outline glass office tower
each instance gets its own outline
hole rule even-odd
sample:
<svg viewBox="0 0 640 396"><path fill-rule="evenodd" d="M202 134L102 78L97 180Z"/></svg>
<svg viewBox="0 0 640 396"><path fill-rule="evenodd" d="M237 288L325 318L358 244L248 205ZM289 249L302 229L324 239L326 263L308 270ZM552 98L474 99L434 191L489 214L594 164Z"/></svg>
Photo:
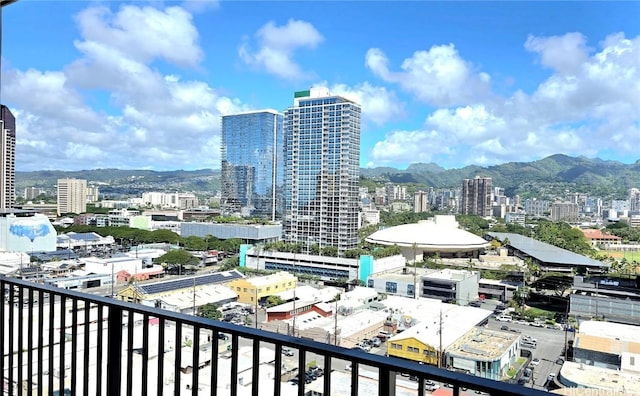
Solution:
<svg viewBox="0 0 640 396"><path fill-rule="evenodd" d="M361 110L358 104L339 96L331 96L327 89L314 89L294 93L294 106L287 109L284 116L285 154L285 172L284 193L285 211L283 219L283 229L285 242L302 243L307 252L313 244L320 248L335 247L341 255L346 251L358 247L358 187L359 177Z"/></svg>
<svg viewBox="0 0 640 396"><path fill-rule="evenodd" d="M280 219L282 214L283 151L283 115L274 110L262 110L222 116L221 167L221 205L226 214L239 214L246 217L260 217L272 220Z"/></svg>

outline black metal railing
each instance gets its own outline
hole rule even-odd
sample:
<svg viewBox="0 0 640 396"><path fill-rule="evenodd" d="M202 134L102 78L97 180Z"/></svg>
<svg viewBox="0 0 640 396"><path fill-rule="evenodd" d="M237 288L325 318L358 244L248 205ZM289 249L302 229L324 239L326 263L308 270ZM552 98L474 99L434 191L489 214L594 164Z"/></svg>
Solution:
<svg viewBox="0 0 640 396"><path fill-rule="evenodd" d="M449 385L456 396L467 388L494 395L537 395L545 392L517 385L507 384L423 365L401 359L376 355L304 339L119 301L109 298L51 287L0 276L0 288L4 293L3 308L0 312L0 370L4 377L4 394L9 395L212 395L329 395L338 393L392 395L409 394L426 395L435 387Z"/></svg>

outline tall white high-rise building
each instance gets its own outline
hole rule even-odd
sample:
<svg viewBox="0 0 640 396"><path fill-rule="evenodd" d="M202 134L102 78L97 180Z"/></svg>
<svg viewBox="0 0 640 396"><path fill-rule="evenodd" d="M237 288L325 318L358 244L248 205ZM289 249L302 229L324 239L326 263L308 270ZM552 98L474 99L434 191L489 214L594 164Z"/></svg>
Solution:
<svg viewBox="0 0 640 396"><path fill-rule="evenodd" d="M340 96L332 96L326 88L318 88L294 93L294 106L289 108L284 113L285 160L283 233L285 241L302 244L307 248L315 243L320 248L335 247L340 254L358 246L358 192L360 152L361 109L359 104Z"/></svg>
<svg viewBox="0 0 640 396"><path fill-rule="evenodd" d="M81 214L86 212L87 200L87 181L83 179L57 179L57 211L58 215L69 213Z"/></svg>
<svg viewBox="0 0 640 396"><path fill-rule="evenodd" d="M16 121L11 111L4 105L0 105L0 189L0 209L12 209L15 201L15 157L16 135Z"/></svg>

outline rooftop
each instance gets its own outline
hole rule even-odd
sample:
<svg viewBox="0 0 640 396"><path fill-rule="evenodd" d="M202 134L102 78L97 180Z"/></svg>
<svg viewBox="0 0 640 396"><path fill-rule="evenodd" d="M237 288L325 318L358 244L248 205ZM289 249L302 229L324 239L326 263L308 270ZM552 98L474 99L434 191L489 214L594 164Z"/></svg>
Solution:
<svg viewBox="0 0 640 396"><path fill-rule="evenodd" d="M224 283L228 282L232 280L244 277L240 272L234 270L232 271L220 272L192 277L176 279L166 281L151 283L139 284L135 285L137 289L144 294L156 294L172 292L182 289L191 289L195 286Z"/></svg>
<svg viewBox="0 0 640 396"><path fill-rule="evenodd" d="M513 233L505 233L489 232L488 235L500 241L508 240L510 246L544 263L574 266L601 267L608 267L609 264L581 255L572 252L528 237Z"/></svg>
<svg viewBox="0 0 640 396"><path fill-rule="evenodd" d="M253 285L257 287L267 286L276 283L288 281L295 281L297 280L296 276L287 272L282 271L279 272L263 276L248 278L246 280Z"/></svg>
<svg viewBox="0 0 640 396"><path fill-rule="evenodd" d="M462 357L468 357L474 360L487 361L491 361L499 359L513 344L518 342L519 335L506 331L491 330L479 327L475 327L456 341L451 346L447 348L447 352Z"/></svg>
<svg viewBox="0 0 640 396"><path fill-rule="evenodd" d="M579 335L590 335L602 337L606 337L616 339L627 340L640 343L640 326L631 325L602 321L584 321L580 323Z"/></svg>
<svg viewBox="0 0 640 396"><path fill-rule="evenodd" d="M580 334L575 335L574 348L585 350L597 351L614 354L620 354L623 352L629 352L637 354L640 353L640 342L631 341L592 335Z"/></svg>
<svg viewBox="0 0 640 396"><path fill-rule="evenodd" d="M442 303L438 300L424 299L419 299L415 300L402 298L408 302L412 301L429 300L422 304L419 309L406 309L412 313L404 313L402 317L415 324L390 339L393 340L401 340L410 338L414 338L423 343L437 348L441 344L443 350L447 348L466 333L491 315L491 311L486 310L479 308ZM390 295L387 299L382 301L383 304L394 297ZM440 329L447 329L447 331L440 336Z"/></svg>
<svg viewBox="0 0 640 396"><path fill-rule="evenodd" d="M489 246L488 242L476 235L459 228L454 216L436 216L434 219L422 221L412 224L401 225L384 229L376 232L369 236L366 241L372 243L382 245L396 245L402 247L416 247L423 251L445 251L449 252L464 251L483 249Z"/></svg>
<svg viewBox="0 0 640 396"><path fill-rule="evenodd" d="M627 395L635 395L640 394L640 383L637 374L626 373L616 370L609 369L572 362L565 362L560 371L560 382L567 381L575 384L580 387L591 388L614 391L625 391Z"/></svg>

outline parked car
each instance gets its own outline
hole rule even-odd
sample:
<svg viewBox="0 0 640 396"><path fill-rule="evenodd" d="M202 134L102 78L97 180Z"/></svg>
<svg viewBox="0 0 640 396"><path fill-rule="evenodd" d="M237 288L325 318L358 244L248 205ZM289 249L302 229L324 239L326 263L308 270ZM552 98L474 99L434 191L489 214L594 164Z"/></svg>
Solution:
<svg viewBox="0 0 640 396"><path fill-rule="evenodd" d="M425 390L432 392L440 388L440 385L439 385L434 382L430 380L425 380Z"/></svg>
<svg viewBox="0 0 640 396"><path fill-rule="evenodd" d="M288 348L284 347L282 349L282 354L286 356L294 356L294 351Z"/></svg>
<svg viewBox="0 0 640 396"><path fill-rule="evenodd" d="M507 331L509 330L509 327L505 325L504 325L502 326L501 326L500 330Z"/></svg>
<svg viewBox="0 0 640 396"><path fill-rule="evenodd" d="M533 366L538 366L540 362L540 359L538 358L534 358L531 362L530 364Z"/></svg>
<svg viewBox="0 0 640 396"><path fill-rule="evenodd" d="M379 337L372 337L374 338L370 339L370 345L372 345L374 347L380 347L382 342Z"/></svg>

